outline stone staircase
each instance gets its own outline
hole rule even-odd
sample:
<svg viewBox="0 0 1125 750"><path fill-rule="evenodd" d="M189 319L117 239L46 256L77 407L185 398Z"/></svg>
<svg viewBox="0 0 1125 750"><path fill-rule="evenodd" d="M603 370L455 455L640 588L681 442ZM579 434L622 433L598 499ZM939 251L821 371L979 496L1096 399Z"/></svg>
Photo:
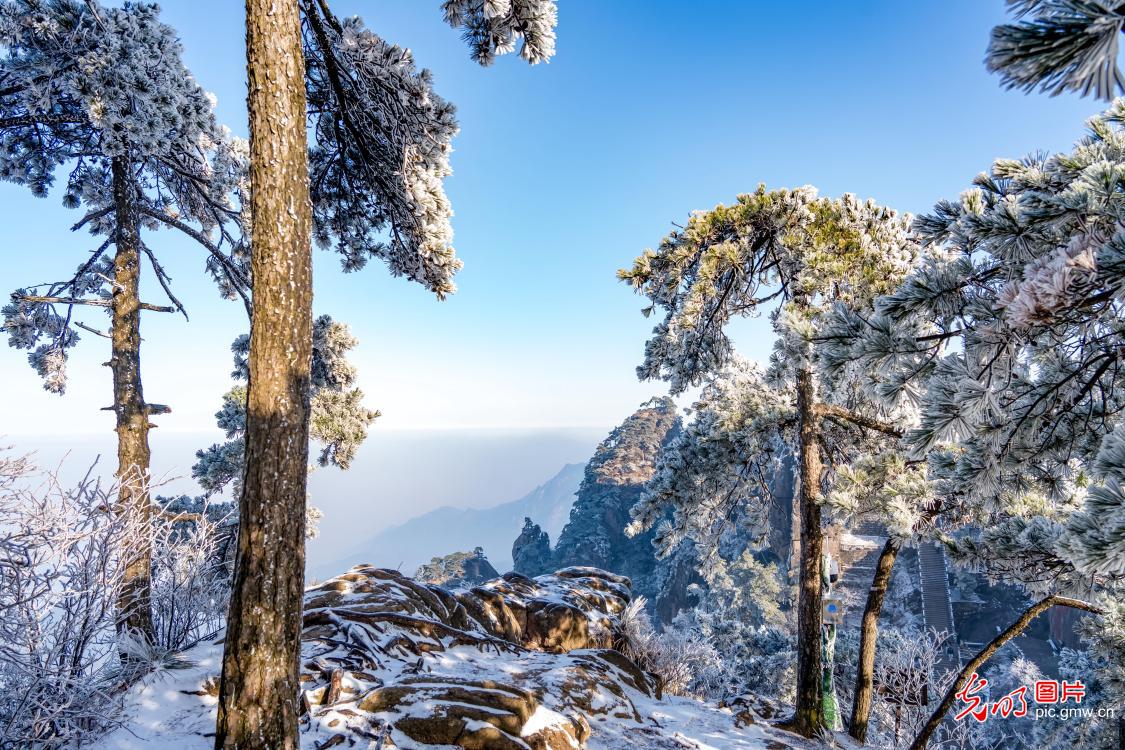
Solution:
<svg viewBox="0 0 1125 750"><path fill-rule="evenodd" d="M842 576L833 593L843 599L845 605L844 628L857 630L861 624L864 607L880 554L888 536L885 526L872 521L866 521L859 524L839 539L839 548L835 552L841 566ZM949 638L938 662L939 671L961 669L963 656L959 651L948 580L945 554L942 546L927 541L917 547L917 578L921 585L922 614L926 628L947 633Z"/></svg>
<svg viewBox="0 0 1125 750"><path fill-rule="evenodd" d="M840 553L842 573L841 581L836 590L845 602L844 626L849 629L858 629L861 624L863 612L880 553L887 538L886 530L882 525L872 521L865 521L851 531L852 535L870 543L857 548L842 543Z"/></svg>
<svg viewBox="0 0 1125 750"><path fill-rule="evenodd" d="M957 646L957 638L951 603L946 562L944 551L940 546L932 542L926 542L918 546L918 563L922 590L923 616L927 628L947 633L950 638L938 663L939 670L959 670L961 666L961 655Z"/></svg>

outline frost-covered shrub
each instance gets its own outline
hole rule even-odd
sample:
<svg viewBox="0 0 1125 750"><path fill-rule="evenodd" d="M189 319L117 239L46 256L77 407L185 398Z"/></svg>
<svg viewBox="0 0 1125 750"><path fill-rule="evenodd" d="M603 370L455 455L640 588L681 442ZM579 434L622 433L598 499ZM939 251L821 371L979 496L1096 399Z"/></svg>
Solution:
<svg viewBox="0 0 1125 750"><path fill-rule="evenodd" d="M751 692L789 703L794 697L796 658L793 617L789 607L788 591L775 564L760 563L748 549L732 561L714 560L706 573L707 588L697 587L695 592L700 602L699 608L681 617L676 627L689 627L702 633L723 657L724 669L721 691L723 695Z"/></svg>
<svg viewBox="0 0 1125 750"><path fill-rule="evenodd" d="M112 495L90 479L71 489L62 487L53 476L39 477L30 463L22 459L0 458L0 747L51 747L109 726L113 712L111 694L119 670L114 646L115 594L113 583L122 575L121 550L130 534L130 519L111 513Z"/></svg>
<svg viewBox="0 0 1125 750"><path fill-rule="evenodd" d="M201 638L220 629L225 619L229 598L231 574L227 561L235 541L236 527L228 522L230 505L219 505L219 513L209 513L207 506L198 514L165 517L156 527L153 562L152 608L157 646L171 652L180 650Z"/></svg>
<svg viewBox="0 0 1125 750"><path fill-rule="evenodd" d="M771 698L790 705L795 701L796 670L797 664L796 640L793 633L769 627L744 627L734 623L732 627L717 633L720 653L724 661L724 668L721 695L731 695L748 692ZM709 623L713 634L716 630L717 619Z"/></svg>
<svg viewBox="0 0 1125 750"><path fill-rule="evenodd" d="M54 474L39 472L28 459L0 454L0 748L54 748L92 736L114 725L120 689L142 672L178 666L174 653L221 626L227 599L227 572L214 569L211 552L217 543L216 524L203 517L160 515L154 525L139 509L116 506L116 487L103 487L90 475L73 487L63 486ZM129 634L117 632L117 603L126 560L135 559L137 550L151 543L153 552L152 600L158 641L141 647Z"/></svg>
<svg viewBox="0 0 1125 750"><path fill-rule="evenodd" d="M645 609L646 601L644 597L636 597L619 616L618 631L624 653L643 669L659 677L664 692L673 695L691 695L702 697L710 694L721 679L723 665L719 654L700 633L689 629L672 627L658 632L653 626Z"/></svg>
<svg viewBox="0 0 1125 750"><path fill-rule="evenodd" d="M879 633L874 679L882 698L872 710L876 733L881 730L885 737L892 737L897 722L903 739L915 736L942 698L955 674L947 674L939 665L949 637L946 633L919 628L882 628ZM897 696L910 697L925 697L929 700L923 705L898 704L892 699Z"/></svg>
<svg viewBox="0 0 1125 750"><path fill-rule="evenodd" d="M949 638L946 634L909 625L881 625L878 634L877 656L874 673L875 693L870 716L866 744L876 748L906 748L941 700L955 674L941 669L938 665ZM859 646L859 633L855 630L843 629L838 633L833 664L833 680L838 704L842 714L847 715L852 707ZM963 740L977 742L981 736L979 732L971 734L960 731L960 725L944 725L931 747L953 750ZM1003 745L965 744L966 750L971 747L1007 747ZM929 701L923 705L915 705L915 698L923 696ZM910 621L887 618L897 623Z"/></svg>
<svg viewBox="0 0 1125 750"><path fill-rule="evenodd" d="M712 699L720 699L748 692L786 702L792 702L795 682L796 654L792 620L785 592L775 565L758 562L751 553L745 552L732 562L715 559L708 571L707 586L692 586L689 591L699 602L696 608L682 612L658 634L643 616L643 605L633 604L622 621L627 651L641 664L674 684L684 693Z"/></svg>

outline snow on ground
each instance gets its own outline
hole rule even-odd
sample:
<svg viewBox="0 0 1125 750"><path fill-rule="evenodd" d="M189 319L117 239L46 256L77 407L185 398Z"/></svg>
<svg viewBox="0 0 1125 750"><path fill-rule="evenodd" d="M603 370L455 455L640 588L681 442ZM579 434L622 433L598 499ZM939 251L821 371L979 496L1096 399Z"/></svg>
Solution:
<svg viewBox="0 0 1125 750"><path fill-rule="evenodd" d="M840 538L840 544L842 546L854 549L881 549L885 542L885 538L876 536L862 535L856 535L849 531L842 534Z"/></svg>
<svg viewBox="0 0 1125 750"><path fill-rule="evenodd" d="M592 734L587 746L589 750L650 750L669 748L689 750L789 750L793 745L789 736L785 734L785 743L777 739L779 733L759 726L735 727L734 718L729 710L717 708L689 698L668 697L662 700L634 698L634 702L646 725L638 726L630 721L614 721L603 718L591 722Z"/></svg>
<svg viewBox="0 0 1125 750"><path fill-rule="evenodd" d="M102 737L89 747L102 750L210 750L214 743L213 736L216 718L217 698L204 692L204 683L221 672L223 644L207 641L183 653L183 658L193 666L182 669L164 669L148 675L128 691L123 702L123 726Z"/></svg>
<svg viewBox="0 0 1125 750"><path fill-rule="evenodd" d="M182 669L166 669L149 675L131 689L124 698L123 726L87 746L93 750L212 750L217 699L204 690L205 683L221 671L222 643L204 642L184 653L184 657L192 666ZM605 716L591 716L592 735L587 746L590 750L774 750L803 745L790 736L757 726L736 728L731 712L690 699L670 697L658 700L634 694L632 698L642 718L642 723ZM540 707L528 723L527 732L560 722L563 716L546 707ZM313 750L332 735L330 731L312 731L302 733L302 750ZM342 746L373 750L378 744L376 740L352 735L356 744ZM318 722L322 727L332 720L332 716L323 716ZM809 748L822 746L809 743Z"/></svg>
<svg viewBox="0 0 1125 750"><path fill-rule="evenodd" d="M808 743L752 717L778 716L780 709L750 695L737 700L733 710L685 698L658 698L658 683L612 646L612 622L629 601L628 580L591 568L570 568L533 579L512 574L476 587L451 591L419 583L390 570L359 566L306 592L301 669L304 710L301 721L301 749L394 747L415 750L456 750L450 742L472 747L573 749L606 750L801 750L824 747L819 743ZM164 668L147 676L122 696L122 725L90 746L96 750L209 750L213 744L222 644L220 635L182 653L183 668Z"/></svg>

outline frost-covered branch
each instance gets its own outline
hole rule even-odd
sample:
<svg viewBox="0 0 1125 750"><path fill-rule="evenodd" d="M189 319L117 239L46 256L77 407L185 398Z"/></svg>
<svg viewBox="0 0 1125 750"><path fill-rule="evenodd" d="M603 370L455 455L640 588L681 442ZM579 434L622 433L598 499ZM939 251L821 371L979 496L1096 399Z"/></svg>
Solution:
<svg viewBox="0 0 1125 750"><path fill-rule="evenodd" d="M1005 88L1017 88L1030 92L1037 88L1054 96L1068 90L1108 100L1118 91L1125 92L1125 79L1117 66L1119 40L1125 27L1125 6L1109 0L1007 0L1019 19L1018 23L999 25L993 29L986 60L989 70L999 73ZM1032 20L1021 20L1032 15Z"/></svg>
<svg viewBox="0 0 1125 750"><path fill-rule="evenodd" d="M316 240L323 247L333 246L340 253L345 271L359 270L372 258L385 261L392 274L417 281L441 298L455 290L453 277L462 266L452 247L451 207L441 181L451 173L448 158L457 128L453 107L434 92L430 71L416 69L411 52L387 43L364 26L360 18L337 19L323 1L302 0L309 114L315 141L308 158Z"/></svg>
<svg viewBox="0 0 1125 750"><path fill-rule="evenodd" d="M35 295L12 295L18 302L71 305L85 305L101 307L112 307L112 302L108 300L96 299L83 299L39 296ZM157 312L171 313L176 312L176 307L162 306L142 302L138 304L141 309Z"/></svg>
<svg viewBox="0 0 1125 750"><path fill-rule="evenodd" d="M496 56L514 52L520 42L519 55L532 64L547 61L555 54L557 14L557 0L443 0L442 7L446 21L451 27L463 29L463 38L470 47L474 60L483 65L490 65Z"/></svg>
<svg viewBox="0 0 1125 750"><path fill-rule="evenodd" d="M1125 499L1116 493L1113 466L1096 461L1120 422L1123 409L1121 304L1125 294L1125 209L1118 185L1125 158L1122 137L1125 102L1119 101L1087 123L1089 133L1069 152L998 161L956 200L942 201L914 223L913 233L926 250L925 262L897 288L876 301L874 315L861 317L837 309L830 318L825 354L829 367L857 366L880 375L868 390L886 405L906 397L919 404L919 420L903 440L916 457L942 455L931 467L935 486L949 508L957 508L980 533L954 541L955 556L1000 575L1013 574L1036 590L1061 593L1083 584L1112 585L1125 569Z"/></svg>

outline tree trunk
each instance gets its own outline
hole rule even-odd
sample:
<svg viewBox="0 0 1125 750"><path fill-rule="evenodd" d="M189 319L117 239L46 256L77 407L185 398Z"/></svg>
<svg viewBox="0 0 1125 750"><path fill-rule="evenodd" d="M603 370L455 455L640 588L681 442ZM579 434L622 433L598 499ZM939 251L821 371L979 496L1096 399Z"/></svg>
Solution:
<svg viewBox="0 0 1125 750"><path fill-rule="evenodd" d="M822 658L822 578L823 532L821 526L820 487L822 469L819 441L820 427L816 410L812 372L803 366L796 374L797 405L799 424L799 451L798 460L801 549L798 608L798 650L796 714L786 727L808 738L820 734L824 727Z"/></svg>
<svg viewBox="0 0 1125 750"><path fill-rule="evenodd" d="M312 331L311 211L309 201L304 70L297 0L246 0L252 214L254 223L252 243L252 309L244 477L240 502L240 525L236 570L226 637L215 744L217 748L297 750L299 667L302 604Z"/></svg>
<svg viewBox="0 0 1125 750"><path fill-rule="evenodd" d="M116 222L110 365L112 371L118 454L118 512L127 518L128 525L137 524L142 535L124 563L123 577L118 597L117 630L153 641L153 623L151 613L151 552L149 529L151 511L149 495L150 451L148 440L149 423L140 374L140 242L136 194L128 158L119 155L112 160L112 185Z"/></svg>
<svg viewBox="0 0 1125 750"><path fill-rule="evenodd" d="M865 743L873 697L873 677L878 629L878 622L896 559L902 543L901 539L892 536L886 542L879 556L862 618L861 635L853 704L849 730L850 735L861 744Z"/></svg>
<svg viewBox="0 0 1125 750"><path fill-rule="evenodd" d="M956 699L956 695L968 682L971 676L1001 647L1010 640L1023 632L1037 616L1055 605L1066 606L1098 614L1104 614L1101 609L1084 601L1058 596L1048 596L1026 609L1015 622L991 641L987 646L965 665L923 728L911 744L909 750L923 750L941 723L944 717Z"/></svg>

